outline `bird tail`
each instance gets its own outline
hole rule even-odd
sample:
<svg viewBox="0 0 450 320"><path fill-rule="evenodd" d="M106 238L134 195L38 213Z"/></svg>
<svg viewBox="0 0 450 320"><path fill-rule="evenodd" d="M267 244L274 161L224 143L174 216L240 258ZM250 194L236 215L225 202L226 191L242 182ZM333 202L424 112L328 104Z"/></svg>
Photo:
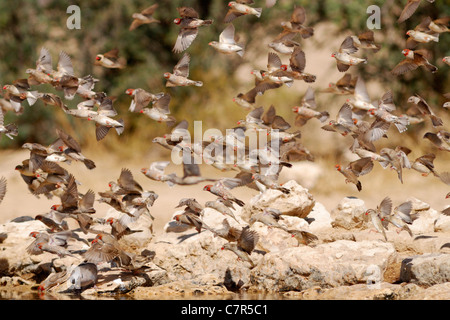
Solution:
<svg viewBox="0 0 450 320"><path fill-rule="evenodd" d="M407 130L407 125L409 125L409 121L407 117L401 117L401 116L397 119L399 120L395 122L395 125L400 133L401 133Z"/></svg>
<svg viewBox="0 0 450 320"><path fill-rule="evenodd" d="M38 91L31 91L27 93L27 100L30 106L35 105L33 104L37 101L39 94L38 96Z"/></svg>
<svg viewBox="0 0 450 320"><path fill-rule="evenodd" d="M241 43L237 44L237 46L238 46L242 49L239 51L237 51L237 54L241 57L243 57L245 52L245 45Z"/></svg>
<svg viewBox="0 0 450 320"><path fill-rule="evenodd" d="M315 82L316 78L316 76L311 74L304 74L303 76L303 80L307 83L311 83Z"/></svg>
<svg viewBox="0 0 450 320"><path fill-rule="evenodd" d="M429 71L433 73L437 72L438 68L432 64L431 63L427 63L425 66Z"/></svg>
<svg viewBox="0 0 450 320"><path fill-rule="evenodd" d="M432 121L432 125L435 127L442 126L443 124L443 120L438 117L434 115L430 115L431 121Z"/></svg>
<svg viewBox="0 0 450 320"><path fill-rule="evenodd" d="M305 39L310 37L313 36L314 32L314 29L311 27L306 27L301 30L301 34L302 38L304 38Z"/></svg>
<svg viewBox="0 0 450 320"><path fill-rule="evenodd" d="M96 166L94 162L95 161L93 161L89 159L85 159L84 162L85 166L90 170L96 168Z"/></svg>
<svg viewBox="0 0 450 320"><path fill-rule="evenodd" d="M413 234L411 230L408 226L408 225L405 224L402 228L404 230L408 232L411 237L413 237Z"/></svg>
<svg viewBox="0 0 450 320"><path fill-rule="evenodd" d="M12 124L9 124L5 127L7 131L6 130L6 134L10 139L14 139L10 136L17 136L18 134L18 128L16 124L10 123Z"/></svg>
<svg viewBox="0 0 450 320"><path fill-rule="evenodd" d="M203 23L205 25L211 25L213 22L213 20L204 20Z"/></svg>
<svg viewBox="0 0 450 320"><path fill-rule="evenodd" d="M359 192L360 191L362 190L362 185L360 181L358 181L356 185L356 186Z"/></svg>
<svg viewBox="0 0 450 320"><path fill-rule="evenodd" d="M322 112L321 111L319 118L318 116L319 121L323 123L324 122L329 118L329 113L326 111Z"/></svg>
<svg viewBox="0 0 450 320"><path fill-rule="evenodd" d="M285 194L289 194L290 192L290 190L286 188L282 187L280 187L276 189L278 189L278 190Z"/></svg>
<svg viewBox="0 0 450 320"><path fill-rule="evenodd" d="M260 17L262 12L262 8L254 8L256 12L255 16L256 14L256 17L260 18L258 17Z"/></svg>
<svg viewBox="0 0 450 320"><path fill-rule="evenodd" d="M122 125L119 127L115 127L117 134L120 135L123 133L124 129L124 121L123 119L119 119L118 122Z"/></svg>
<svg viewBox="0 0 450 320"><path fill-rule="evenodd" d="M233 201L240 206L243 207L245 204L243 201L236 198L234 198Z"/></svg>

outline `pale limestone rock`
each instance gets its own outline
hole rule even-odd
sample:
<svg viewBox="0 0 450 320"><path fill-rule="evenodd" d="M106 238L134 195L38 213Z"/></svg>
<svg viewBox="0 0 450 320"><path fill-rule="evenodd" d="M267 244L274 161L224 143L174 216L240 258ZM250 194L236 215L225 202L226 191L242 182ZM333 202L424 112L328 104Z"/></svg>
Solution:
<svg viewBox="0 0 450 320"><path fill-rule="evenodd" d="M331 215L333 219L332 226L349 230L354 229L359 229L367 227L368 223L368 220L364 213L367 211L364 201L358 198L350 197L344 197L339 203L336 208L332 210Z"/></svg>
<svg viewBox="0 0 450 320"><path fill-rule="evenodd" d="M438 211L431 208L430 208L417 214L417 217L409 227L413 233L414 234L416 235L428 233L433 233L435 230L435 224L441 214Z"/></svg>
<svg viewBox="0 0 450 320"><path fill-rule="evenodd" d="M442 253L432 253L430 254L424 254L407 258L402 261L400 279L405 282L411 282L423 286L430 286L443 283L450 281L450 254Z"/></svg>
<svg viewBox="0 0 450 320"><path fill-rule="evenodd" d="M285 194L280 191L273 189L267 189L266 191L255 196L242 208L241 216L244 221L248 221L252 215L262 211L266 208L271 208L280 210L283 215L296 216L302 218L306 218L315 205L315 201L313 197L306 188L303 187L293 180L291 180L282 185L283 187L291 190L289 194Z"/></svg>
<svg viewBox="0 0 450 320"><path fill-rule="evenodd" d="M395 260L396 253L392 244L379 241L364 241L358 242L342 240L330 243L318 245L313 248L306 246L291 248L277 252L267 253L256 267L252 270L251 285L256 288L270 292L277 291L302 290L315 286L328 287L334 287L365 282L371 275L381 281L384 271L391 262Z"/></svg>

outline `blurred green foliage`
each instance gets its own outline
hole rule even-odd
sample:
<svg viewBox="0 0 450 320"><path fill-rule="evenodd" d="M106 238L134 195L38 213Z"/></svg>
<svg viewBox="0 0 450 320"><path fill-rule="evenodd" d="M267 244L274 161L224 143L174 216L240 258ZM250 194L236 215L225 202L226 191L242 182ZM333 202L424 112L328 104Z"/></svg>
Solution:
<svg viewBox="0 0 450 320"><path fill-rule="evenodd" d="M179 120L186 119L190 122L201 119L210 121L210 126L220 128L242 117L242 110L235 106L230 99L239 92L245 92L251 88L243 88L232 76L242 61L238 58L221 56L208 46L208 42L216 39L225 26L223 19L228 9L226 0L172 0L158 1L159 7L154 15L161 23L141 26L130 32L128 28L132 21L131 15L151 5L156 1L138 0L86 0L80 1L54 0L16 1L0 1L0 85L4 85L27 76L24 70L34 66L41 47L46 46L52 54L54 67L56 67L59 51L64 50L71 56L76 75L81 77L90 74L99 79L94 91L103 91L117 99L114 106L125 121L125 132L120 138L112 131L102 142L96 142L93 123L69 117L55 107L45 105L39 100L32 108L25 102L25 112L18 116L10 113L6 114L6 123L13 122L18 123L20 135L13 140L2 137L1 148L16 148L27 142L51 143L55 138L55 127L62 127L84 144L95 146L99 144L109 148L135 147L144 140L149 145L152 138L167 131L166 127L140 115L127 112L131 98L125 94L125 89L139 87L154 93L163 91L171 93L171 112ZM272 9L265 8L265 0L256 0L255 6L264 8L260 19L251 16L238 18L233 22L239 35L246 41L258 44L262 57L268 54L267 44L253 37L262 29L263 34L273 38L280 32L279 21L289 19L294 5L304 6L307 11L307 25L314 26L326 21L336 25L336 34L330 33L330 37L338 37L339 33L351 30L356 34L366 30L367 8L370 4L381 6L381 30L375 30L375 38L381 35L386 39L380 52L370 59L370 67L358 69L366 80L375 79L394 91L398 100L403 102L413 92L418 92L433 105L443 105L442 93L450 91L450 80L445 73L430 74L423 72L410 73L395 80L388 72L403 58L401 54L406 38L405 32L419 24L422 18L428 15L434 19L450 15L450 7L447 1L437 1L433 4L423 1L414 15L400 26L395 22L407 0L390 0L352 1L345 0L287 1L280 0ZM180 28L172 22L178 15L176 7L191 6L197 10L201 18L214 20L213 25L201 28L198 37L187 51L191 54L190 78L204 81L204 88L165 88L164 72L171 72L181 55L171 52ZM93 65L96 54L106 52L116 47L127 60L128 66L122 70L112 70ZM450 53L450 34L443 34L439 43L420 45L432 52L434 62ZM66 13L67 7L73 4L81 8L81 29L68 30L66 21L70 14ZM55 91L49 84L35 87L41 92L53 92L63 97L61 92ZM71 101L65 101L70 109L82 100L77 97Z"/></svg>

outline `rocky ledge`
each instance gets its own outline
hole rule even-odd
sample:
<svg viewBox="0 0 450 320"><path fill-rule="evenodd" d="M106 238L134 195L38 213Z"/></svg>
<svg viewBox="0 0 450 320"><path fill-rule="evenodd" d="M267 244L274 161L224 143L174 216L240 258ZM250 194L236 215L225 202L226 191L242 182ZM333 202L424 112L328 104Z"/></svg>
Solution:
<svg viewBox="0 0 450 320"><path fill-rule="evenodd" d="M450 218L419 199L404 199L412 202L411 216L415 218L409 225L412 236L405 230L400 231L391 224L386 229L387 242L381 233L373 232L373 226L367 215L364 201L356 198L344 198L330 213L304 188L292 180L283 185L290 193L270 189L256 196L243 207L233 211L235 220L211 208L204 208L201 217L205 228L199 232L191 226L180 224L173 220L167 223L163 233L155 236L152 232L152 220L145 215L129 225L129 229L142 231L123 236L119 241L121 248L140 261L139 267L123 268L117 261L98 263L85 262L85 253L91 246L96 234L75 229L65 248L71 255L59 255L52 253L30 254L27 248L35 240L28 235L33 232L51 232L41 221L23 217L0 225L0 290L13 291L25 286L42 294L57 295L64 300L64 294L76 292L86 298L95 299L99 296L124 294L136 299L162 299L200 295L221 299L240 293L267 293L280 294L289 299L450 299ZM212 231L223 227L224 218L232 226L240 230L247 226L258 235L256 245L246 258L239 258L232 250L224 250L227 241ZM84 282L75 276L82 266L94 269L93 281ZM257 218L268 209L279 214L275 224ZM98 231L110 232L110 225L98 223L92 227ZM103 221L109 217L120 217L119 213L111 209ZM293 230L301 231L314 236L301 238Z"/></svg>

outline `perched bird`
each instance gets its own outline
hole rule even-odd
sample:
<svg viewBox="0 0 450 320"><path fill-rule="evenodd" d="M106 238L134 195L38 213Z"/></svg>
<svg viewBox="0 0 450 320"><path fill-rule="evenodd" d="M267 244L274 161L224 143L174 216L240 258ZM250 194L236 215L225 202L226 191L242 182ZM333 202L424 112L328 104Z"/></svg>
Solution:
<svg viewBox="0 0 450 320"><path fill-rule="evenodd" d="M57 272L53 272L44 280L39 284L38 289L40 295L45 293L47 291L60 284L66 282L69 276L67 270L62 270L64 271Z"/></svg>
<svg viewBox="0 0 450 320"><path fill-rule="evenodd" d="M318 240L318 237L312 233L304 230L287 230L292 236L293 237L298 241L298 245L303 244L303 245L307 245L313 241Z"/></svg>
<svg viewBox="0 0 450 320"><path fill-rule="evenodd" d="M158 7L158 3L156 3L151 6L145 9L138 13L133 13L132 16L133 20L129 28L129 32L144 24L157 23L161 22L160 21L154 18L153 15Z"/></svg>
<svg viewBox="0 0 450 320"><path fill-rule="evenodd" d="M198 35L198 28L201 26L211 25L213 22L213 20L205 20L199 19L199 15L195 9L190 7L179 7L177 9L181 17L174 19L174 23L181 27L175 44L172 50L175 53L179 53L186 50L192 43Z"/></svg>
<svg viewBox="0 0 450 320"><path fill-rule="evenodd" d="M175 125L176 121L174 117L169 115L170 113L169 105L172 97L168 94L164 94L163 96L154 102L151 108L144 108L140 110L140 114L141 113L156 121L160 123L165 122L168 127Z"/></svg>
<svg viewBox="0 0 450 320"><path fill-rule="evenodd" d="M200 87L204 85L202 81L196 81L188 79L189 73L190 55L186 52L174 67L173 69L173 73L168 72L164 73L164 77L167 81L166 83L166 87L187 86L196 86Z"/></svg>
<svg viewBox="0 0 450 320"><path fill-rule="evenodd" d="M61 231L54 233L49 234L45 232L32 232L28 235L36 239L25 249L31 255L37 255L41 254L45 251L47 247L43 246L43 244L47 244L50 246L47 248L53 248L55 254L59 249L62 255L68 255L71 253L63 251L67 245L68 239L74 236L73 232L71 230ZM59 246L61 249L54 248Z"/></svg>
<svg viewBox="0 0 450 320"><path fill-rule="evenodd" d="M254 2L253 0L237 0L235 1L231 1L227 4L229 8L225 16L224 21L225 23L229 23L235 19L243 15L254 15L259 18L260 17L262 12L262 8L255 8L248 6L255 3Z"/></svg>
<svg viewBox="0 0 450 320"><path fill-rule="evenodd" d="M415 70L420 66L424 67L429 71L433 73L437 72L438 68L430 63L428 62L429 56L429 52L423 49L413 51L409 49L405 49L401 52L406 58L396 65L391 71L392 75L401 75L407 72Z"/></svg>
<svg viewBox="0 0 450 320"><path fill-rule="evenodd" d="M339 165L335 166L337 170L345 176L345 181L346 183L350 182L355 184L359 192L362 190L362 185L358 178L358 177L366 174L370 172L373 167L373 163L371 157L362 158L351 162L346 166L348 167L343 168Z"/></svg>
<svg viewBox="0 0 450 320"><path fill-rule="evenodd" d="M354 41L352 37L348 35L341 44L338 52L333 52L331 56L337 60L337 67L340 72L346 72L351 66L356 65L363 63L367 63L367 59L363 58L357 58L351 54L358 52L358 48L354 45Z"/></svg>
<svg viewBox="0 0 450 320"><path fill-rule="evenodd" d="M407 0L407 3L403 9L397 21L399 23L401 23L408 19L412 16L419 6L422 0ZM428 1L430 3L432 3L436 0L425 0Z"/></svg>
<svg viewBox="0 0 450 320"><path fill-rule="evenodd" d="M77 257L71 253L71 252L64 248L56 245L51 245L50 243L46 242L40 242L36 244L37 251L38 250L39 250L51 253L58 255L58 257L62 258L62 257L66 256Z"/></svg>
<svg viewBox="0 0 450 320"><path fill-rule="evenodd" d="M68 280L67 279L68 285L68 290L81 291L93 286L97 283L98 277L98 271L96 263L83 262L74 268L71 273Z"/></svg>
<svg viewBox="0 0 450 320"><path fill-rule="evenodd" d="M235 28L233 24L229 24L219 35L219 41L212 41L208 44L218 51L225 54L230 54L235 53L242 57L243 57L244 53L244 44L238 44L235 39Z"/></svg>
<svg viewBox="0 0 450 320"><path fill-rule="evenodd" d="M102 54L97 54L95 60L94 64L100 66L102 66L106 68L110 68L115 69L115 68L122 69L126 67L127 63L124 57L119 57L119 50L116 48Z"/></svg>

